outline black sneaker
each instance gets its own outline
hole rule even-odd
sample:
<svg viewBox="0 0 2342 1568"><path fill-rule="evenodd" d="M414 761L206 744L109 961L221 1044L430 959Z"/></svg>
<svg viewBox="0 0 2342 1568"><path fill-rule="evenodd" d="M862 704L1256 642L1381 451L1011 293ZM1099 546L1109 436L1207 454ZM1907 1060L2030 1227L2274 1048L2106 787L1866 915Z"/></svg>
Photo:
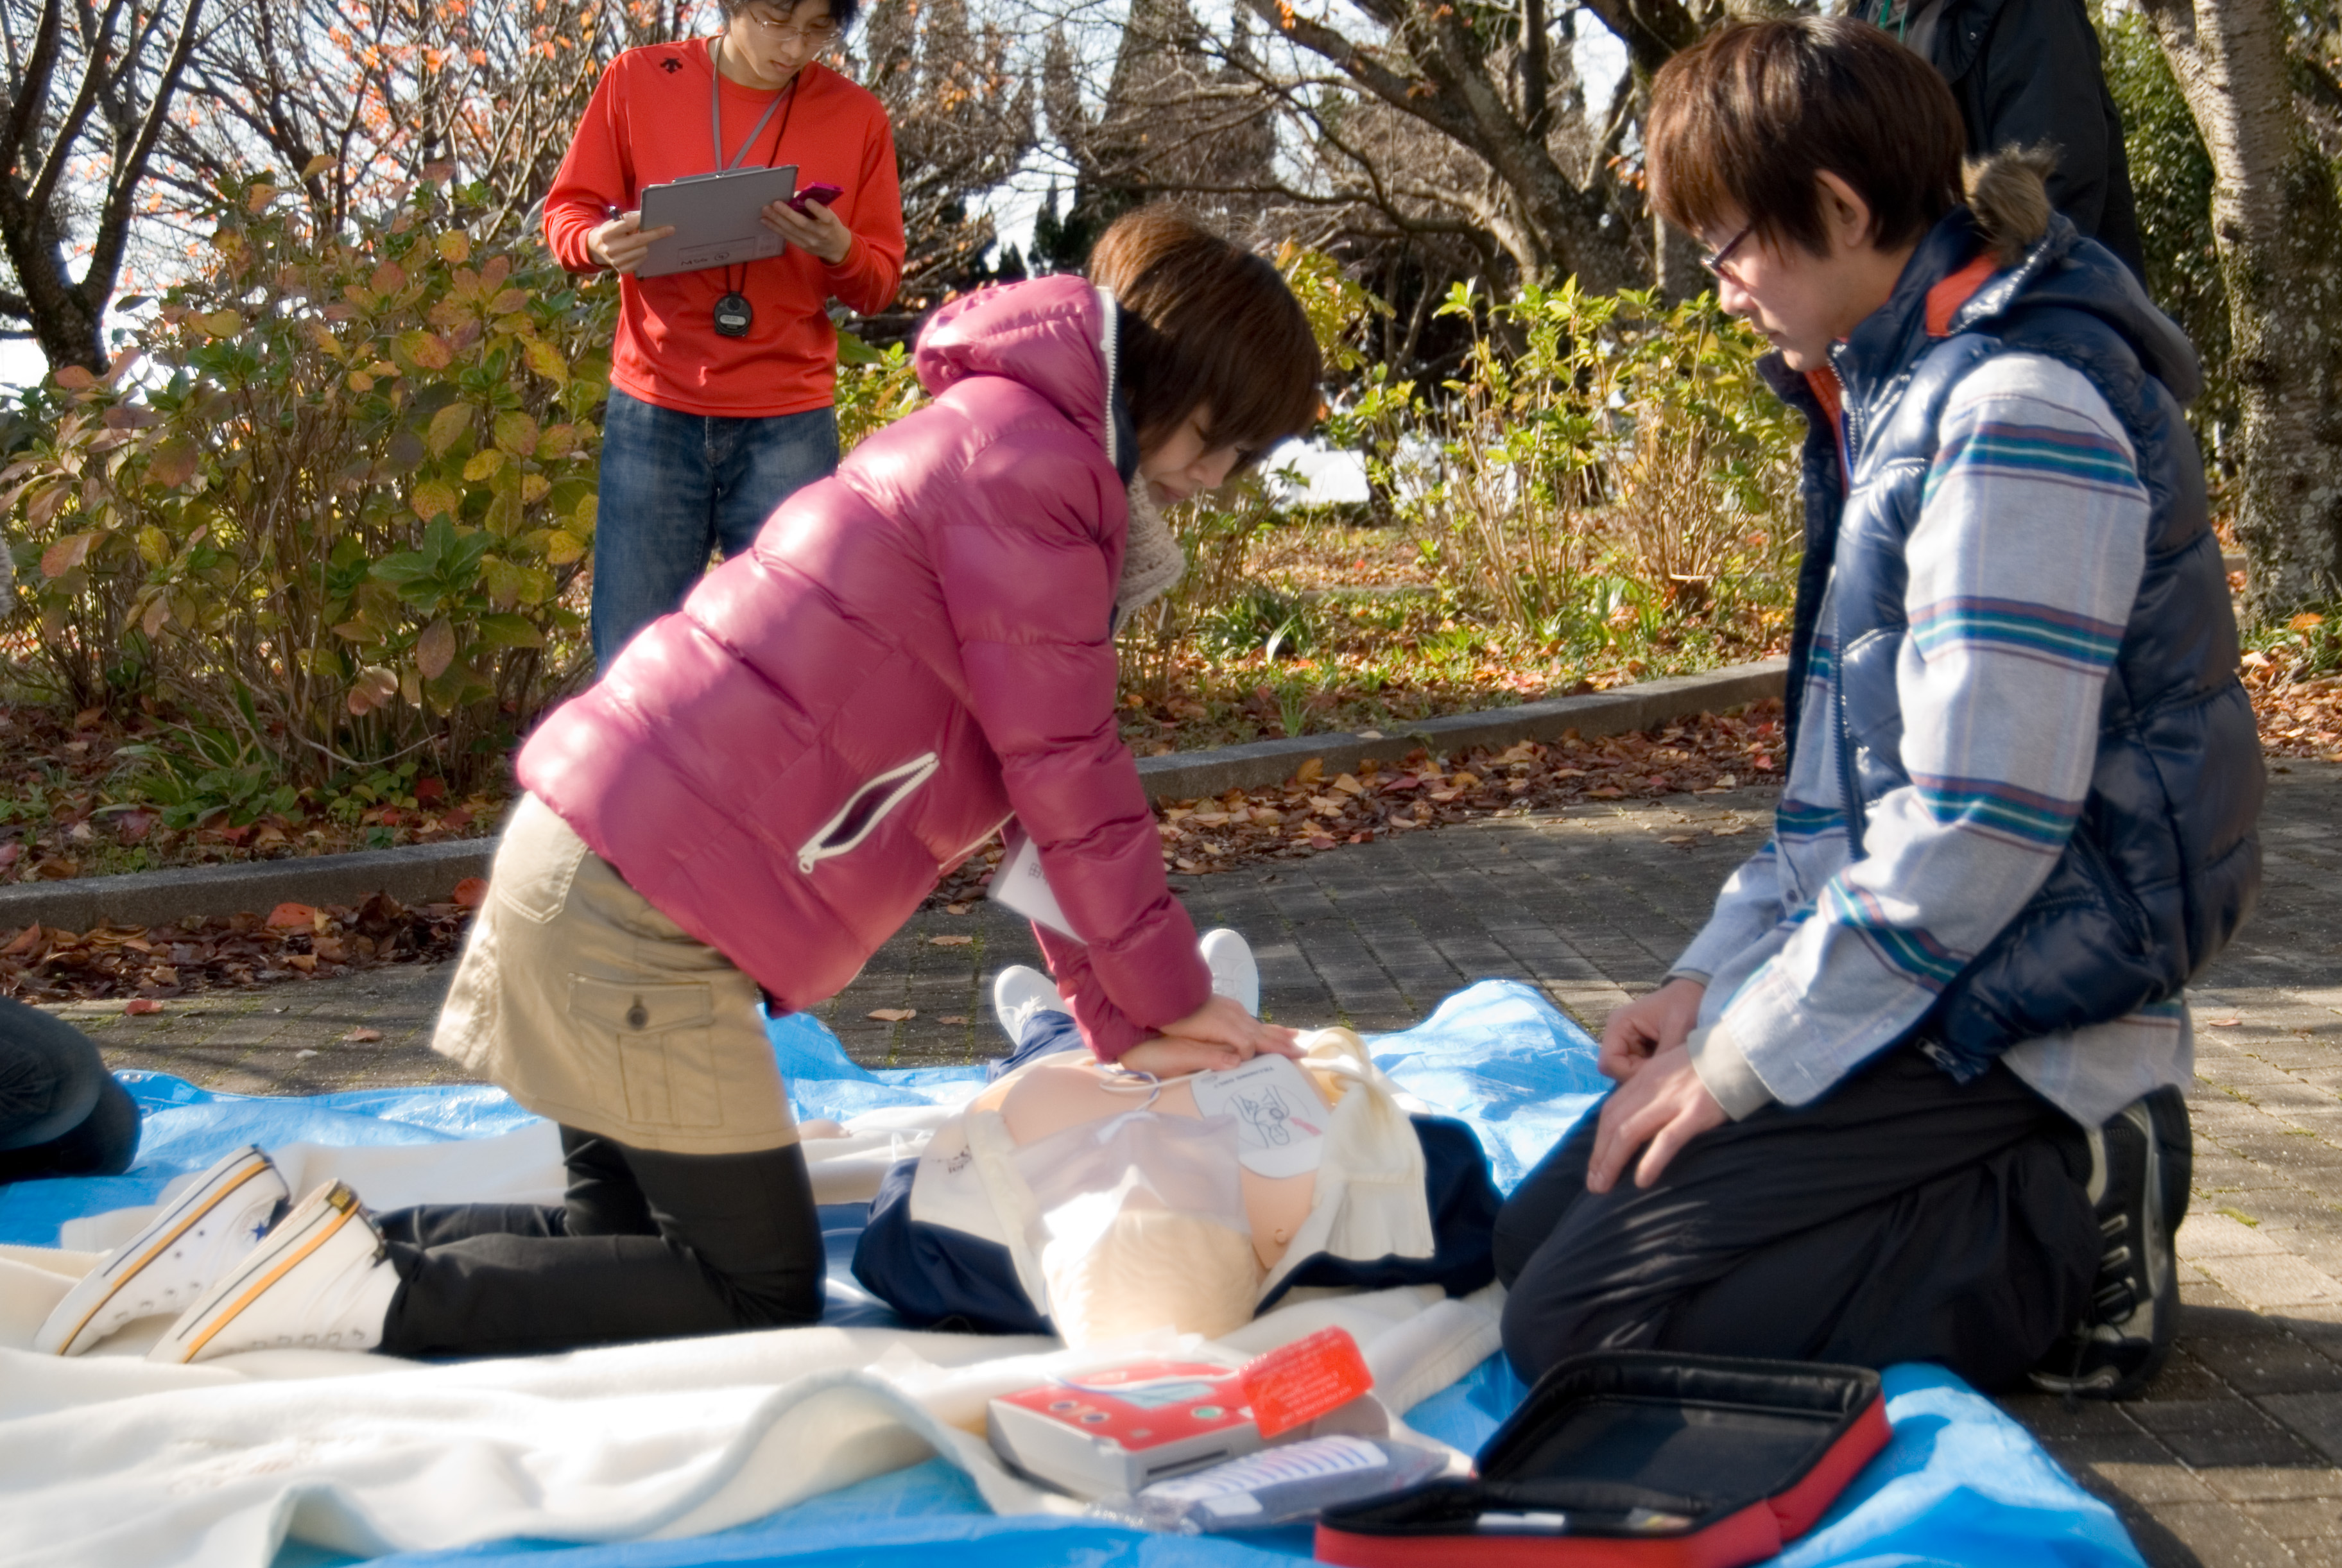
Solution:
<svg viewBox="0 0 2342 1568"><path fill-rule="evenodd" d="M2093 1162L2088 1188L2100 1224L2105 1247L2085 1320L2057 1343L2030 1376L2035 1386L2047 1392L2101 1399L2128 1398L2145 1389L2167 1361L2177 1324L2178 1293L2172 1240L2186 1206L2193 1146L2183 1100L2176 1089L2165 1089L2136 1101L2087 1136Z"/></svg>

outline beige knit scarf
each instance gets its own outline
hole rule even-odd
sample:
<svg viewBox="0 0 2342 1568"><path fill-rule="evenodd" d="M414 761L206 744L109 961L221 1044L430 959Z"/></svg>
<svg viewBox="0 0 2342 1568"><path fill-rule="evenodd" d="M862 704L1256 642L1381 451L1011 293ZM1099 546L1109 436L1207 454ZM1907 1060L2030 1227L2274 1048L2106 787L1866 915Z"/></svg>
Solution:
<svg viewBox="0 0 2342 1568"><path fill-rule="evenodd" d="M1128 527L1125 558L1116 592L1116 626L1126 624L1130 617L1176 584L1185 571L1186 558L1159 507L1154 503L1144 475L1134 478L1128 492Z"/></svg>

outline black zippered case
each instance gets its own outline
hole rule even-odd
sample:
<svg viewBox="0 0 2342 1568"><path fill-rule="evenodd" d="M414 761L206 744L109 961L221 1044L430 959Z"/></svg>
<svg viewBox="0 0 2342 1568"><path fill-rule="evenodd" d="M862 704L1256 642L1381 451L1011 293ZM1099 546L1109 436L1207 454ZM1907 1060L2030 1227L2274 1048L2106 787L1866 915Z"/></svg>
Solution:
<svg viewBox="0 0 2342 1568"><path fill-rule="evenodd" d="M1733 1568L1774 1555L1813 1524L1891 1435L1877 1373L1850 1365L1615 1351L1573 1358L1554 1367L1479 1453L1476 1480L1444 1480L1327 1511L1316 1528L1315 1557L1350 1568L1423 1568L1468 1560L1477 1568Z"/></svg>

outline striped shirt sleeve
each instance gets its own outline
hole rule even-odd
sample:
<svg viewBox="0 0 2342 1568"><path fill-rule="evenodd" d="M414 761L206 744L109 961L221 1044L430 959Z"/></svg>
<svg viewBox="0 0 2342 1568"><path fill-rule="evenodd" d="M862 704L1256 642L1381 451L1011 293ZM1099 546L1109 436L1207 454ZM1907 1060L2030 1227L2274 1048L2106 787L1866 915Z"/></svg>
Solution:
<svg viewBox="0 0 2342 1568"><path fill-rule="evenodd" d="M2077 821L2089 788L2105 680L2119 646L2141 575L2150 506L2127 440L2103 398L2078 372L2043 356L2010 354L1987 360L1949 397L1907 553L1907 632L1897 658L1907 785L1884 795L1867 813L1863 857L1839 865L1789 917L1796 926L1745 979L1693 1045L1705 1082L1738 1086L1738 1115L1770 1098L1806 1104L1910 1027L2041 886Z"/></svg>

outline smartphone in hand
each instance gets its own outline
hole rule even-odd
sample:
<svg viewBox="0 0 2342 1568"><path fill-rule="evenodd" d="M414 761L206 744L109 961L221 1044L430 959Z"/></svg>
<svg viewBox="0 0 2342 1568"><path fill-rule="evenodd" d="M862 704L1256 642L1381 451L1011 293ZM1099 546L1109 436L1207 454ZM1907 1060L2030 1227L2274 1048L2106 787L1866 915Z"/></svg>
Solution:
<svg viewBox="0 0 2342 1568"><path fill-rule="evenodd" d="M786 205L795 211L804 215L806 202L818 202L826 207L831 206L844 192L842 187L827 183L817 183L798 190Z"/></svg>

